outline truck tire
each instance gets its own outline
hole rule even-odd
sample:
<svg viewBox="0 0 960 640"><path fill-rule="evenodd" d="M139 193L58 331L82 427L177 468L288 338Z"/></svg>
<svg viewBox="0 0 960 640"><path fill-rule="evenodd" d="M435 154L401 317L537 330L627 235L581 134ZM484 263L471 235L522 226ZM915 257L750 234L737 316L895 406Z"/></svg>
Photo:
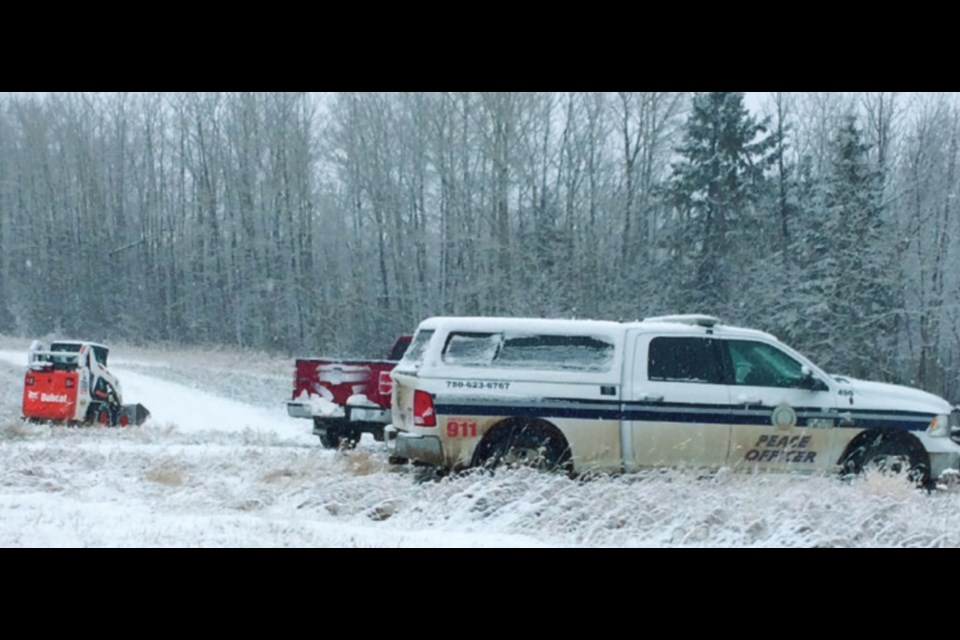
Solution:
<svg viewBox="0 0 960 640"><path fill-rule="evenodd" d="M330 449L334 449L338 447L339 443L339 434L331 432L333 431L329 429L325 435L318 435L321 445L325 448Z"/></svg>
<svg viewBox="0 0 960 640"><path fill-rule="evenodd" d="M359 441L362 434L360 430L356 428L347 426L346 424L339 424L340 421L326 420L315 419L315 427L323 426L326 432L322 434L317 434L323 447L329 449L353 449Z"/></svg>
<svg viewBox="0 0 960 640"><path fill-rule="evenodd" d="M356 447L360 440L361 434L357 433L352 435L338 432L331 433L329 429L327 434L318 436L323 447L329 449L352 449Z"/></svg>
<svg viewBox="0 0 960 640"><path fill-rule="evenodd" d="M475 454L475 464L490 470L520 466L530 467L549 472L561 472L569 475L572 471L569 447L563 435L551 425L537 421L520 421L499 425L493 429L481 443Z"/></svg>
<svg viewBox="0 0 960 640"><path fill-rule="evenodd" d="M917 439L910 435L894 431L881 431L873 433L864 433L852 442L841 462L842 473L849 475L861 474L865 469L874 468L884 472L906 473L912 482L921 487L927 488L931 486L929 455Z"/></svg>

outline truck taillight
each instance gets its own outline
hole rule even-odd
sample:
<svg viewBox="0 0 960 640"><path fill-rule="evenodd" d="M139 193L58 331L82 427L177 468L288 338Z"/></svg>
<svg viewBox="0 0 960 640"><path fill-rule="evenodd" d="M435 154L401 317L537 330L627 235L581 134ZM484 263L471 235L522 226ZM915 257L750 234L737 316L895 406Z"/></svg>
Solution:
<svg viewBox="0 0 960 640"><path fill-rule="evenodd" d="M416 390L414 394L413 409L414 424L418 426L429 427L435 427L437 423L432 398L430 394L425 391L420 390Z"/></svg>
<svg viewBox="0 0 960 640"><path fill-rule="evenodd" d="M391 394L393 386L393 382L389 371L382 371L379 373L378 384L378 391L381 396L387 396Z"/></svg>
<svg viewBox="0 0 960 640"><path fill-rule="evenodd" d="M26 386L33 386L35 383L35 378L32 376L27 375L26 378L25 382Z"/></svg>
<svg viewBox="0 0 960 640"><path fill-rule="evenodd" d="M73 388L75 383L74 379L70 377L66 377L68 378L65 378L65 388Z"/></svg>

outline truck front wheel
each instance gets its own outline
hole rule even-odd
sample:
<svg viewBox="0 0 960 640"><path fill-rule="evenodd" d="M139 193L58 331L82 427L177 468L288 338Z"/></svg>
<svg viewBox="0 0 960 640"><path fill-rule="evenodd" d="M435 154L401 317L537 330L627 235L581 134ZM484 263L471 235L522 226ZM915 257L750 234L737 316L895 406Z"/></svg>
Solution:
<svg viewBox="0 0 960 640"><path fill-rule="evenodd" d="M851 442L845 455L841 459L841 470L844 475L860 474L867 469L874 469L889 473L906 473L912 482L926 489L931 486L929 455L918 440L911 435L895 431L863 432Z"/></svg>

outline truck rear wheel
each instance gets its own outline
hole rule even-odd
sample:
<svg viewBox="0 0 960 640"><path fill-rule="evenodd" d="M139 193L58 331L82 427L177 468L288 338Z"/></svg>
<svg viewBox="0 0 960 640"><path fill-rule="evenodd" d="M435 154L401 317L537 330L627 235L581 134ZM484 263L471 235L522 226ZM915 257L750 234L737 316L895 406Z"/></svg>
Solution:
<svg viewBox="0 0 960 640"><path fill-rule="evenodd" d="M322 420L315 417L315 427L318 431L317 435L323 447L329 449L334 449L343 448L350 449L354 448L361 438L362 433L359 429L342 424L338 421L328 420Z"/></svg>
<svg viewBox="0 0 960 640"><path fill-rule="evenodd" d="M354 434L342 433L336 430L332 433L329 429L325 435L318 435L323 448L334 449L342 448L347 449L354 449L359 442L361 435L359 432Z"/></svg>
<svg viewBox="0 0 960 640"><path fill-rule="evenodd" d="M337 448L339 441L339 435L332 433L329 430L326 434L322 434L318 435L320 441L323 447L329 449Z"/></svg>
<svg viewBox="0 0 960 640"><path fill-rule="evenodd" d="M498 425L482 441L475 454L476 463L487 469L506 468L522 466L535 468L543 471L571 473L570 453L568 444L562 434L554 426L533 420L532 422L517 422Z"/></svg>

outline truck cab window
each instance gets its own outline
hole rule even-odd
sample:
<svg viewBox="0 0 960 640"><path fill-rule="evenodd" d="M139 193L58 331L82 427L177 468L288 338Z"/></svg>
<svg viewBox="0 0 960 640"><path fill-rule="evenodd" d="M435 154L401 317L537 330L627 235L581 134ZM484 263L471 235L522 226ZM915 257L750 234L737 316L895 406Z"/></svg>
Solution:
<svg viewBox="0 0 960 640"><path fill-rule="evenodd" d="M773 346L760 342L737 340L724 341L728 349L734 374L734 385L789 388L809 388L802 371L802 364L787 354Z"/></svg>
<svg viewBox="0 0 960 640"><path fill-rule="evenodd" d="M561 370L604 371L609 370L614 354L614 344L610 341L589 336L575 335L555 335L533 334L527 335L505 334L502 346L496 354L494 364L499 367L550 370Z"/></svg>
<svg viewBox="0 0 960 640"><path fill-rule="evenodd" d="M648 378L654 381L723 384L723 370L715 339L692 337L658 337L651 340L648 352Z"/></svg>
<svg viewBox="0 0 960 640"><path fill-rule="evenodd" d="M458 332L449 334L442 356L443 361L450 364L470 366L487 366L492 362L502 342L503 334L495 333Z"/></svg>

